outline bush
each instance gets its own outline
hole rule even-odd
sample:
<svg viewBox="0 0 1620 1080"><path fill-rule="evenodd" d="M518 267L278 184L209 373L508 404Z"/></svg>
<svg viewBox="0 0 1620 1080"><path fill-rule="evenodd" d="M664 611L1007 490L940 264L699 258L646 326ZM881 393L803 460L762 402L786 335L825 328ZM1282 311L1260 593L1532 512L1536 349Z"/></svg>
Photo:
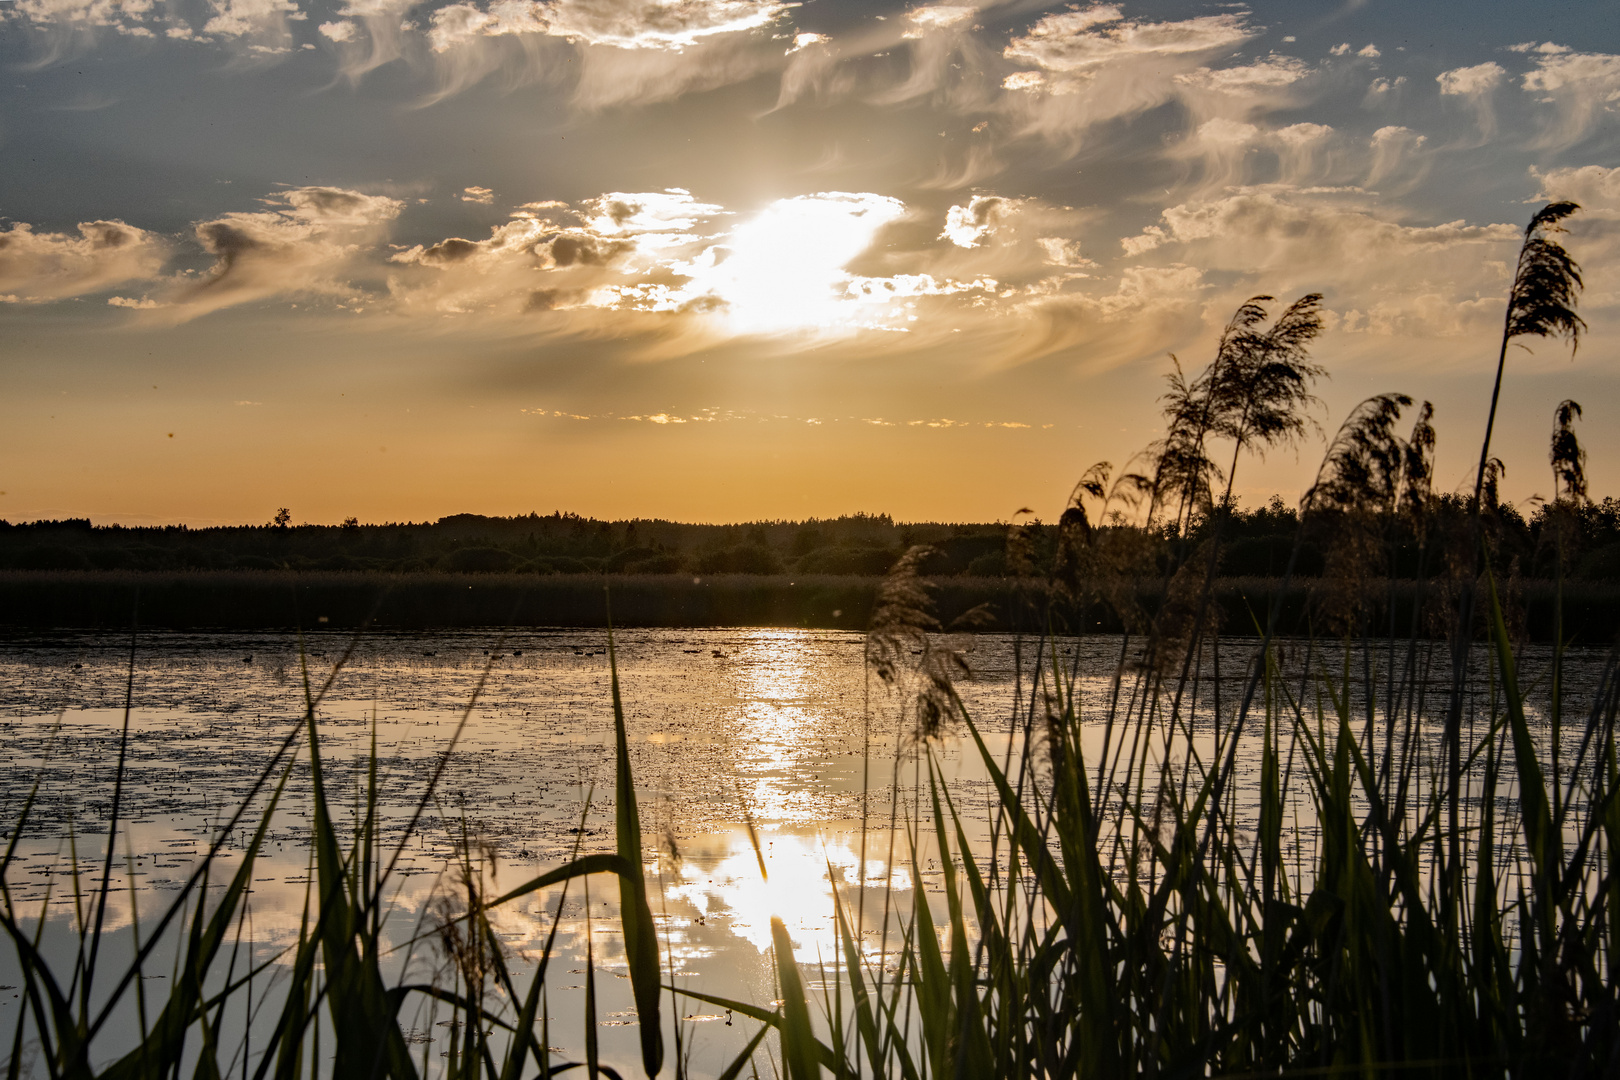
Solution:
<svg viewBox="0 0 1620 1080"><path fill-rule="evenodd" d="M80 551L75 549L40 545L23 550L14 558L13 565L16 569L36 570L82 570L90 568L90 560Z"/></svg>
<svg viewBox="0 0 1620 1080"><path fill-rule="evenodd" d="M778 574L784 570L781 561L768 547L750 544L722 549L704 554L699 558L698 567L702 573Z"/></svg>
<svg viewBox="0 0 1620 1080"><path fill-rule="evenodd" d="M512 571L520 561L513 553L504 549L489 547L469 547L457 549L442 557L437 564L437 569L453 572L476 573L499 573Z"/></svg>
<svg viewBox="0 0 1620 1080"><path fill-rule="evenodd" d="M886 573L900 555L898 551L884 547L863 546L859 547L825 547L809 553L798 560L796 566L797 573L806 573L880 576Z"/></svg>

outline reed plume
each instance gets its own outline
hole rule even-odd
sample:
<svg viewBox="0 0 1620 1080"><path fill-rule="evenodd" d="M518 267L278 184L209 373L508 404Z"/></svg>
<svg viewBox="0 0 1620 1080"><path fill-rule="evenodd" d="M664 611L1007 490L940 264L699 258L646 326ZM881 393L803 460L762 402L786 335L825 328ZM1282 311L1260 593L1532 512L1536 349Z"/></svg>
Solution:
<svg viewBox="0 0 1620 1080"><path fill-rule="evenodd" d="M1403 495L1413 497L1403 481L1409 461L1415 457L1426 466L1426 458L1394 433L1403 409L1413 402L1405 393L1385 393L1366 399L1352 411L1333 438L1315 481L1303 500L1303 525L1326 539L1326 592L1320 609L1331 626L1347 632L1366 610L1369 578L1386 571L1387 529ZM1420 430L1426 429L1426 419L1420 422Z"/></svg>
<svg viewBox="0 0 1620 1080"><path fill-rule="evenodd" d="M1567 231L1562 222L1580 209L1579 204L1565 200L1546 204L1527 224L1506 309L1494 385L1476 479L1473 504L1477 513L1482 494L1508 347L1515 339L1530 336L1560 338L1570 341L1572 356L1587 325L1573 310L1584 285L1580 267L1554 237Z"/></svg>
<svg viewBox="0 0 1620 1080"><path fill-rule="evenodd" d="M1432 422L1435 407L1425 400L1403 450L1402 479L1399 505L1421 540L1425 531L1425 526L1432 497L1433 461L1437 437Z"/></svg>
<svg viewBox="0 0 1620 1080"><path fill-rule="evenodd" d="M1567 503L1577 505L1584 502L1587 496L1587 483L1585 473L1586 452L1573 431L1573 422L1582 416L1582 407L1577 401L1566 399L1555 409L1555 422L1550 446L1549 459L1554 475L1554 503Z"/></svg>
<svg viewBox="0 0 1620 1080"><path fill-rule="evenodd" d="M1312 392L1313 383L1327 372L1309 359L1307 347L1322 330L1321 294L1311 293L1292 303L1267 329L1269 295L1255 296L1241 304L1223 331L1213 360L1201 374L1189 381L1175 355L1168 390L1162 398L1167 434L1150 449L1156 501L1174 497L1178 508L1171 528L1179 534L1189 527L1196 513L1213 505L1213 485L1224 480L1227 486L1221 503L1229 502L1238 458L1247 449L1264 450L1294 443L1310 429L1309 409L1319 403ZM1207 442L1210 437L1230 439L1234 445L1231 465L1223 471L1208 454Z"/></svg>
<svg viewBox="0 0 1620 1080"><path fill-rule="evenodd" d="M962 650L949 638L940 638L939 632L982 628L991 618L987 604L975 607L943 628L934 613L932 586L920 576L920 566L936 550L928 545L914 545L901 556L881 583L864 650L867 667L889 688L904 694L913 719L909 736L919 743L939 739L958 710L954 681L972 674Z"/></svg>

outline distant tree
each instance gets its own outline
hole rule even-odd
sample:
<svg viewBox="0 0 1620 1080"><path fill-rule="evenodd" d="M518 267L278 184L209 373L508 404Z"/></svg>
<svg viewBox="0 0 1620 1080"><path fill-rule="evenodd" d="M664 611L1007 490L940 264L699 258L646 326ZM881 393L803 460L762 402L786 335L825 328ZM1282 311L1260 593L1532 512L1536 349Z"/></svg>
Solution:
<svg viewBox="0 0 1620 1080"><path fill-rule="evenodd" d="M283 507L278 509L273 519L272 524L275 528L282 529L289 528L291 521L290 509Z"/></svg>

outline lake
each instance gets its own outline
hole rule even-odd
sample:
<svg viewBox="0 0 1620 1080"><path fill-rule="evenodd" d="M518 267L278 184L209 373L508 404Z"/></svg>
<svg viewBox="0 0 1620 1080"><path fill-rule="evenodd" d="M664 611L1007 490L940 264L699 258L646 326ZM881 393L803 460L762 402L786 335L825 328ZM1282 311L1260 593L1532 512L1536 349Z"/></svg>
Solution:
<svg viewBox="0 0 1620 1080"><path fill-rule="evenodd" d="M282 742L301 727L306 691L315 696L327 790L339 820L360 821L374 764L383 835L397 851L390 887L391 974L426 980L446 963L432 929L459 889L454 868L464 852L483 888L504 892L575 854L613 849L613 723L607 634L595 629L394 634L148 634L55 634L9 638L0 653L0 816L9 830L37 778L38 802L6 876L14 911L46 917L45 948L70 965L73 923L87 901L74 895L75 862L82 888L99 884L127 697L130 731L106 925L112 958L128 958L130 929L155 925ZM940 869L931 844L910 852L904 823L928 820L926 772L919 786L909 700L869 676L860 633L790 629L621 631L614 642L656 916L678 986L765 1004L777 997L769 961L771 915L783 917L811 987L837 980L833 890L856 907L864 950L881 966L899 928L883 919L885 891L940 902ZM632 1014L612 882L595 881L589 898L580 887L539 890L499 910L499 932L518 974L529 972L560 909L557 951L548 981L552 1044L579 1056L586 942L604 974L598 981L604 1059L639 1071ZM256 870L241 961L270 962L301 930L310 872L307 752L293 771ZM955 639L974 675L957 686L996 757L1023 746L1013 719L1029 702L1038 642L998 633ZM1175 766L1214 749L1216 706L1228 721L1243 693L1254 642L1231 640L1199 666L1184 737L1164 739L1174 724L1149 725L1149 754ZM1124 643L1115 636L1059 644L1059 667L1075 675L1085 707L1087 759L1119 751L1122 727L1105 723ZM994 795L973 744L951 735L932 749L973 844L983 844ZM723 1010L689 999L672 1006L689 1024L692 1074L716 1074L750 1035ZM1286 642L1284 674L1343 667L1337 649ZM263 794L227 838L213 883L228 879L263 805ZM411 1024L430 1071L449 1035L427 1008ZM1566 681L1575 697L1595 685L1604 654L1572 652ZM1434 665L1422 678L1437 709L1449 677L1446 647L1419 643ZM0 1033L18 1004L15 955L0 962ZM1116 699L1128 710L1136 680L1128 665ZM173 973L157 958L144 969L158 987ZM1533 649L1525 661L1529 686L1548 654ZM1239 790L1255 766L1246 749L1238 766ZM1422 739L1438 737L1434 717L1419 717ZM137 1022L131 1007L118 1016L125 1038ZM1490 686L1482 674L1473 701L1485 705ZM747 834L755 828L768 877Z"/></svg>

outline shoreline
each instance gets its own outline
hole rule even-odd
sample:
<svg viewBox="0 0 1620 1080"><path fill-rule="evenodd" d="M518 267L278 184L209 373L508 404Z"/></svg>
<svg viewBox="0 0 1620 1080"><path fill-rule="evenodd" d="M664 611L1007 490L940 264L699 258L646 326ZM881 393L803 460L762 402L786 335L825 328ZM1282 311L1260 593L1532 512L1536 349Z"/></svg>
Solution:
<svg viewBox="0 0 1620 1080"><path fill-rule="evenodd" d="M387 573L335 571L11 571L0 571L0 627L12 630L129 629L205 630L348 629L369 625L380 629L421 630L503 626L544 627L602 627L610 624L623 627L791 627L861 631L867 627L882 577L849 575L525 574ZM989 630L1045 632L1046 585L1039 581L1010 578L943 577L929 579L942 627L979 605L988 605L996 619ZM1620 632L1620 582L1565 582L1562 604L1566 638L1590 645L1607 644ZM1213 591L1223 636L1251 636L1261 626L1282 582L1266 578L1220 578ZM1511 588L1522 629L1530 640L1551 641L1557 603L1556 583L1529 579ZM1378 598L1370 629L1378 636L1388 636L1393 598L1396 637L1409 635L1420 583L1400 580L1374 584L1369 593ZM1283 596L1279 632L1290 635L1308 631L1319 601L1334 583L1321 579L1300 579ZM1083 612L1065 600L1052 606L1062 632L1119 632L1126 629L1112 610L1093 602ZM1158 609L1164 592L1161 581L1141 582L1135 598L1149 613ZM1420 593L1431 615L1444 598L1444 583L1426 583ZM1421 618L1419 636L1433 636L1434 618Z"/></svg>

